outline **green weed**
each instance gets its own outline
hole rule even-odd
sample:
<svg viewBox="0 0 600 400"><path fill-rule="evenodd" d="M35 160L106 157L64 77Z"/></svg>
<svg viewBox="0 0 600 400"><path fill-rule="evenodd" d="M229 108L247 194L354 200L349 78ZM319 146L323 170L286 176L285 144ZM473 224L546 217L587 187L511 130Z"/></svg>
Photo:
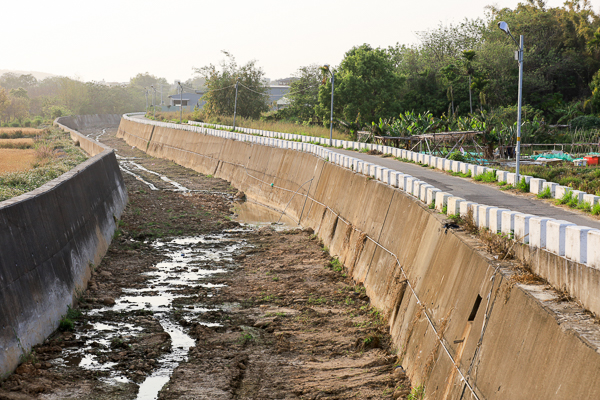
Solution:
<svg viewBox="0 0 600 400"><path fill-rule="evenodd" d="M550 187L546 187L544 190L537 195L537 198L542 199L549 199L553 196L552 195Z"/></svg>
<svg viewBox="0 0 600 400"><path fill-rule="evenodd" d="M527 182L525 178L523 177L516 187L519 191L524 192L529 192L530 188L530 184L528 183Z"/></svg>

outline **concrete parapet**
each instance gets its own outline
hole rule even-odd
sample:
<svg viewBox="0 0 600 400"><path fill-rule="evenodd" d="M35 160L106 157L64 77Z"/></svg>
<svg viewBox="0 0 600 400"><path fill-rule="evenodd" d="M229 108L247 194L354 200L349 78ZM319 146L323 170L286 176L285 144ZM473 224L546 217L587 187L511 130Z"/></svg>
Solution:
<svg viewBox="0 0 600 400"><path fill-rule="evenodd" d="M490 214L492 210L498 209L497 207L485 205L478 205L477 209L478 213L477 225L480 229L485 228L489 228L490 226Z"/></svg>
<svg viewBox="0 0 600 400"><path fill-rule="evenodd" d="M587 193L583 195L583 197L582 201L584 202L588 202L592 208L600 201L600 196L598 196L591 194L587 194Z"/></svg>
<svg viewBox="0 0 600 400"><path fill-rule="evenodd" d="M465 163L460 162L456 161L458 162L453 163L452 168L452 172L457 173L461 172L461 166Z"/></svg>
<svg viewBox="0 0 600 400"><path fill-rule="evenodd" d="M565 257L579 263L587 263L588 248L587 243L588 233L594 229L589 227L572 225L573 226L567 226L565 232Z"/></svg>
<svg viewBox="0 0 600 400"><path fill-rule="evenodd" d="M530 220L534 215L518 213L514 217L514 238L519 241L523 243L529 243L530 240L529 235L529 224Z"/></svg>
<svg viewBox="0 0 600 400"><path fill-rule="evenodd" d="M572 190L572 188L564 186L556 185L555 187L555 191L554 198L559 199L563 198L567 192L571 192Z"/></svg>
<svg viewBox="0 0 600 400"><path fill-rule="evenodd" d="M460 172L464 174L467 174L469 170L469 165L471 164L465 163L461 163L460 166Z"/></svg>
<svg viewBox="0 0 600 400"><path fill-rule="evenodd" d="M560 220L551 220L547 221L546 228L546 241L547 243L546 248L547 250L560 256L565 256L565 250L566 228L570 226L574 226L576 225L568 221Z"/></svg>
<svg viewBox="0 0 600 400"><path fill-rule="evenodd" d="M489 223L488 227L492 233L496 233L501 232L502 226L502 213L506 211L511 211L503 208L493 208L489 210L489 218L488 216Z"/></svg>
<svg viewBox="0 0 600 400"><path fill-rule="evenodd" d="M470 210L473 211L473 215L474 213L474 208L477 204L476 202L466 201L462 201L464 202L460 202L459 206L460 210L460 216L463 217L467 216Z"/></svg>
<svg viewBox="0 0 600 400"><path fill-rule="evenodd" d="M552 220L551 218L537 217L533 217L529 219L529 245L533 247L541 249L545 249L547 244L546 240L547 234L547 223Z"/></svg>
<svg viewBox="0 0 600 400"><path fill-rule="evenodd" d="M530 181L530 192L536 194L537 194L541 193L544 189L544 185L543 185L546 181L546 180L538 178L532 178Z"/></svg>
<svg viewBox="0 0 600 400"><path fill-rule="evenodd" d="M507 182L507 176L508 172L506 171L504 171L498 170L496 174L497 181L500 182Z"/></svg>
<svg viewBox="0 0 600 400"><path fill-rule="evenodd" d="M546 190L548 187L550 190L551 197L555 198L555 195L556 187L559 186L557 183L551 182L544 182L542 185L542 190Z"/></svg>
<svg viewBox="0 0 600 400"><path fill-rule="evenodd" d="M435 193L435 209L441 213L443 209L447 204L448 199L453 196L451 194L444 192L440 191Z"/></svg>
<svg viewBox="0 0 600 400"><path fill-rule="evenodd" d="M425 183L421 185L420 186L419 195L419 199L426 204L430 204L427 201L427 190L430 188L434 188L432 185Z"/></svg>
<svg viewBox="0 0 600 400"><path fill-rule="evenodd" d="M512 238L514 234L515 224L515 216L522 213L512 211L501 211L501 233L508 236Z"/></svg>
<svg viewBox="0 0 600 400"><path fill-rule="evenodd" d="M428 205L429 205L433 202L435 202L436 196L435 198L436 194L437 193L442 191L432 186L428 188L427 189L427 195L425 203Z"/></svg>
<svg viewBox="0 0 600 400"><path fill-rule="evenodd" d="M465 199L453 196L452 196L448 198L447 203L447 214L450 215L460 215L460 204L465 201Z"/></svg>
<svg viewBox="0 0 600 400"><path fill-rule="evenodd" d="M600 270L600 231L596 230L588 230L587 245L588 251L587 258L587 262L590 267Z"/></svg>

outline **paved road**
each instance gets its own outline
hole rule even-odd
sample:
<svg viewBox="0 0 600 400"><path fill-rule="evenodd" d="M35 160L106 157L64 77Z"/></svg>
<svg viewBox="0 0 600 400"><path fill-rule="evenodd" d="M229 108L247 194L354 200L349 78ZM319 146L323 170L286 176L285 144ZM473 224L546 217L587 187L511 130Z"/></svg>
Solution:
<svg viewBox="0 0 600 400"><path fill-rule="evenodd" d="M600 221L594 219L585 215L562 208L541 200L527 196L522 196L504 192L493 186L476 183L470 179L452 176L434 169L422 167L417 164L401 162L394 159L368 155L364 153L339 149L329 149L355 158L357 158L414 176L426 182L443 191L476 203L505 208L515 211L572 222L579 225L600 229Z"/></svg>
<svg viewBox="0 0 600 400"><path fill-rule="evenodd" d="M443 191L476 203L504 208L528 214L568 221L583 226L600 229L600 221L587 216L581 213L571 211L529 196L516 195L502 191L494 186L476 183L470 179L452 176L435 169L424 168L416 164L401 162L394 159L368 155L354 151L330 148L329 150L360 159L408 174L424 181ZM142 114L133 118L146 119Z"/></svg>

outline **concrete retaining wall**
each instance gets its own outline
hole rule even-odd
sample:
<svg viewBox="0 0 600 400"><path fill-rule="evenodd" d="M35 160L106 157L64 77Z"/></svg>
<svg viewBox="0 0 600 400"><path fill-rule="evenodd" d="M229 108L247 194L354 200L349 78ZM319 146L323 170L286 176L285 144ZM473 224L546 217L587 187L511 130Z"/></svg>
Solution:
<svg viewBox="0 0 600 400"><path fill-rule="evenodd" d="M123 118L118 135L128 142L155 156L169 159L200 172L217 176L229 181L249 197L274 208L281 209L290 202L286 213L317 232L331 252L339 257L356 281L363 282L373 304L388 316L394 342L414 384L426 384L427 399L596 398L600 396L600 382L595 378L600 370L600 356L593 345L580 335L564 331L561 318L549 304L538 299L536 289L510 282L495 260L477 250L469 237L443 229L444 216L431 210L421 200L394 186L407 185L409 179L396 178L385 184L369 177L372 171L358 173L342 165L363 167L359 161L336 157L325 149L306 143L293 143L293 149L303 145L302 152L288 149L288 144L274 142L271 147L259 144L264 138L235 133L193 128L182 129L174 124L153 123L151 126ZM444 192L436 192L435 196L444 199Z"/></svg>
<svg viewBox="0 0 600 400"><path fill-rule="evenodd" d="M34 345L41 342L58 327L59 319L67 312L67 306L72 304L77 291L85 289L91 272L90 265L99 263L106 251L116 228L116 221L121 215L127 201L127 194L114 151L92 141L68 128L70 132L78 137L82 147L92 149L97 155L56 179L29 193L0 203L0 376L13 370L18 364L20 357ZM103 124L114 123L114 117L95 116L91 118L60 119L56 124L77 121L80 129L86 127L86 120L99 121Z"/></svg>

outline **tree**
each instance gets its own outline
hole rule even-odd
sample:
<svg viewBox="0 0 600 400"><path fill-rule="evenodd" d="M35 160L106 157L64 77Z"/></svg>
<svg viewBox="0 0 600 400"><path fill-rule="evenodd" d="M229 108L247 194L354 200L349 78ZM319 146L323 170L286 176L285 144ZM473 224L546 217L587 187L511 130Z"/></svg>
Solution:
<svg viewBox="0 0 600 400"><path fill-rule="evenodd" d="M36 85L38 82L36 78L33 75L29 74L18 75L11 72L3 74L0 78L0 86L1 86L9 90L14 89L21 87L27 89Z"/></svg>
<svg viewBox="0 0 600 400"><path fill-rule="evenodd" d="M4 88L0 87L0 114L3 118L1 119L6 119L6 110L10 105L10 99Z"/></svg>
<svg viewBox="0 0 600 400"><path fill-rule="evenodd" d="M335 71L334 116L349 122L355 121L359 125L370 125L374 122L378 122L380 118L388 118L397 116L401 110L401 105L398 93L405 80L402 76L397 74L392 56L386 50L379 48L374 49L369 44L364 44L347 52L339 68ZM329 120L331 100L331 80L319 89L319 102L316 107L316 114L325 121Z"/></svg>
<svg viewBox="0 0 600 400"><path fill-rule="evenodd" d="M226 58L217 66L211 64L201 68L194 68L195 72L205 79L207 93L201 98L206 102L203 107L204 113L209 116L226 115L233 115L235 103L235 86L238 81L237 115L246 118L258 119L261 113L268 110L268 103L267 87L263 84L264 72L261 68L256 66L257 61L253 60L242 66L238 66L232 54L222 51Z"/></svg>
<svg viewBox="0 0 600 400"><path fill-rule="evenodd" d="M317 117L315 111L315 107L318 102L319 86L322 80L322 73L319 65L314 65L305 66L298 69L294 76L298 78L290 84L290 94L286 96L291 102L290 106L286 111L287 114L299 119L301 121L316 122Z"/></svg>

